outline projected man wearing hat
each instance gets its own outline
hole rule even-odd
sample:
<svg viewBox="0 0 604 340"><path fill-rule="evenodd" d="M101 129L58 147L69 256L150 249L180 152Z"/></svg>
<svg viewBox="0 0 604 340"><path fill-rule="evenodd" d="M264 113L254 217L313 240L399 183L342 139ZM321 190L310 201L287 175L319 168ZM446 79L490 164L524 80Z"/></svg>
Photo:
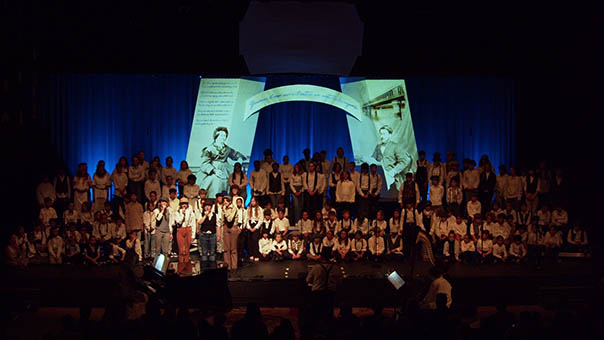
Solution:
<svg viewBox="0 0 604 340"><path fill-rule="evenodd" d="M385 124L379 130L380 143L377 144L372 156L377 162L381 162L388 183L394 183L397 190L404 181L404 174L411 169L412 161L411 156L405 151L405 147L392 139L393 129Z"/></svg>
<svg viewBox="0 0 604 340"><path fill-rule="evenodd" d="M233 167L228 161L229 159L234 162L243 162L247 160L246 156L225 144L229 134L227 127L218 127L214 130L213 137L213 143L202 149L200 171L199 175L201 182L201 187L205 188L208 193L208 197L215 197L216 194L228 190L228 182L229 172Z"/></svg>

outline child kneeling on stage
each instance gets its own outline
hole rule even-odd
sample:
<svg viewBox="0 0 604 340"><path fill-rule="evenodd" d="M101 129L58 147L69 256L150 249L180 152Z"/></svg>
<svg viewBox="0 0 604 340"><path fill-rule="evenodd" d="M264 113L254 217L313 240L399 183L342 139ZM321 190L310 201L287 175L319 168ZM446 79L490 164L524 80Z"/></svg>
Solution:
<svg viewBox="0 0 604 340"><path fill-rule="evenodd" d="M477 247L479 258L480 263L489 263L489 264L493 262L493 242L489 238L489 232L484 230L481 235L481 239L477 243Z"/></svg>
<svg viewBox="0 0 604 340"><path fill-rule="evenodd" d="M403 251L403 247L402 236L398 233L394 233L391 231L390 235L386 237L388 241L387 244L388 252L387 256L388 260L395 261L402 261L404 257Z"/></svg>
<svg viewBox="0 0 604 340"><path fill-rule="evenodd" d="M321 260L321 256L323 252L323 244L321 239L321 235L317 234L312 236L313 241L310 243L309 248L309 252L307 256L309 260L317 261Z"/></svg>
<svg viewBox="0 0 604 340"><path fill-rule="evenodd" d="M354 238L351 242L351 250L350 254L352 261L357 262L362 260L366 257L367 253L367 242L362 236L362 232L358 231L354 234Z"/></svg>
<svg viewBox="0 0 604 340"><path fill-rule="evenodd" d="M477 260L476 255L476 248L475 244L473 240L469 234L465 234L461 243L460 248L461 253L460 256L461 260L465 263L476 264Z"/></svg>
<svg viewBox="0 0 604 340"><path fill-rule="evenodd" d="M509 261L512 262L518 263L524 261L525 257L526 257L527 253L526 247L522 241L522 237L521 235L518 235L514 236L514 242L510 245L509 254Z"/></svg>
<svg viewBox="0 0 604 340"><path fill-rule="evenodd" d="M456 238L456 235L454 231L450 231L445 242L444 241L443 249L444 261L449 263L460 262L459 254L460 256L460 247L459 243Z"/></svg>
<svg viewBox="0 0 604 340"><path fill-rule="evenodd" d="M334 246L334 250L333 252L337 261L348 261L350 258L351 242L348 237L346 231L342 230L339 234Z"/></svg>
<svg viewBox="0 0 604 340"><path fill-rule="evenodd" d="M385 244L383 234L379 229L375 227L373 235L368 239L369 255L370 259L376 262L383 260L385 253Z"/></svg>
<svg viewBox="0 0 604 340"><path fill-rule="evenodd" d="M495 263L503 263L507 261L507 254L506 245L504 244L504 240L503 236L497 236L496 241L496 242L493 246L493 252L492 252L494 259Z"/></svg>
<svg viewBox="0 0 604 340"><path fill-rule="evenodd" d="M305 252L304 241L300 239L300 235L298 233L294 233L288 243L288 251L289 257L287 258L294 260L300 260L305 258Z"/></svg>
<svg viewBox="0 0 604 340"><path fill-rule="evenodd" d="M272 244L273 240L268 237L268 232L264 232L261 239L258 242L259 244L260 260L265 261L269 261L271 258L272 248Z"/></svg>
<svg viewBox="0 0 604 340"><path fill-rule="evenodd" d="M276 262L280 262L284 260L284 258L288 258L287 244L283 238L282 234L281 233L277 233L272 243L272 252L273 258Z"/></svg>

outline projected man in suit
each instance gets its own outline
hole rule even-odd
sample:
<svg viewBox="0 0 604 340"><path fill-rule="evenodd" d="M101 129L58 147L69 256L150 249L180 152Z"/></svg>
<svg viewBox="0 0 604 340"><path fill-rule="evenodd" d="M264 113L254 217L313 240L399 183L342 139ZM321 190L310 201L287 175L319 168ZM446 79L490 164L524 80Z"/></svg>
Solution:
<svg viewBox="0 0 604 340"><path fill-rule="evenodd" d="M385 125L379 129L380 143L377 144L372 156L376 161L381 162L385 175L393 180L395 187L397 190L404 181L404 176L411 166L411 157L405 150L402 144L392 140L392 134L393 130L389 126ZM392 181L386 181L390 183Z"/></svg>
<svg viewBox="0 0 604 340"><path fill-rule="evenodd" d="M227 127L218 127L214 130L213 137L213 143L202 149L200 171L199 175L201 182L201 187L207 190L208 197L214 198L216 194L228 190L228 182L229 172L233 166L228 161L229 159L235 162L243 162L247 160L246 156L225 144L229 133Z"/></svg>

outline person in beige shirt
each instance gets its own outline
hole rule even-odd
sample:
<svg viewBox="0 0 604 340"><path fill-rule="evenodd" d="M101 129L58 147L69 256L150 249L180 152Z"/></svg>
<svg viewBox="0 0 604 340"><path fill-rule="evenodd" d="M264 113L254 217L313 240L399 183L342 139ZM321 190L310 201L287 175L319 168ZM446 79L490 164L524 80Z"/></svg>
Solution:
<svg viewBox="0 0 604 340"><path fill-rule="evenodd" d="M142 205L137 201L137 195L134 193L130 194L128 203L126 204L125 213L125 217L126 231L129 233L133 231L137 231L139 239L141 236L140 230L141 232L144 226L143 219L143 213L144 213Z"/></svg>

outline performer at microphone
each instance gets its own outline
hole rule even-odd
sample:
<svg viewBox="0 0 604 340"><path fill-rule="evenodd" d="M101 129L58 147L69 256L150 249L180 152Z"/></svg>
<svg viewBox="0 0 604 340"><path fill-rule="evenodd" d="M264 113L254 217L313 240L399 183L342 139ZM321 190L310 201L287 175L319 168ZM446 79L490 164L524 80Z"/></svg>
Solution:
<svg viewBox="0 0 604 340"><path fill-rule="evenodd" d="M198 222L199 227L198 231L199 239L199 243L201 250L201 258L200 258L202 270L216 268L216 244L220 239L221 231L218 225L218 215L214 211L212 202L206 200L203 205L203 210L201 218Z"/></svg>

